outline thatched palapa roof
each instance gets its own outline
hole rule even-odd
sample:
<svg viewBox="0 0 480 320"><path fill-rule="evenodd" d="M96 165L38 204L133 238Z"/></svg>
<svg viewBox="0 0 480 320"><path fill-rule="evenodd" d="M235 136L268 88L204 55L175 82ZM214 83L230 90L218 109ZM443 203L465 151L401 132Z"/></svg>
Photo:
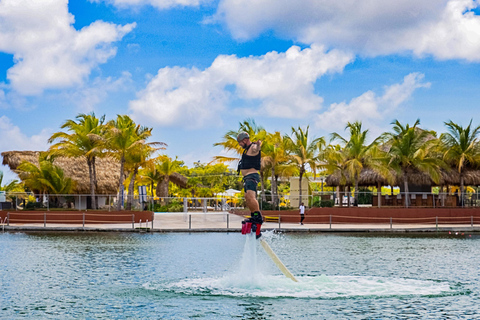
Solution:
<svg viewBox="0 0 480 320"><path fill-rule="evenodd" d="M442 170L440 180L438 183L434 183L430 177L425 173L417 171L408 172L408 183L421 186L452 185L460 185L460 174L454 169L447 171ZM376 186L380 183L382 185L389 185L390 183L383 176L371 169L364 169L361 173L358 182L359 186ZM464 181L465 185L472 185L470 186L480 185L480 170L465 170L463 174L464 176ZM341 183L341 178L339 174L326 176L326 184L330 186L347 185L353 185L353 180L348 176L345 183ZM394 174L394 185L398 186L403 185L404 178L402 174Z"/></svg>
<svg viewBox="0 0 480 320"><path fill-rule="evenodd" d="M97 194L114 194L118 192L118 187L120 164L116 159L109 157L95 158L97 181ZM74 192L80 194L90 194L90 183L88 167L86 160L82 157L77 158L63 157L56 157L53 163L63 169L65 175L76 181L76 187ZM3 157L3 165L8 165L12 171L16 171L18 166L25 161L38 165L38 161L40 153L39 151L10 151L0 153Z"/></svg>
<svg viewBox="0 0 480 320"><path fill-rule="evenodd" d="M96 194L116 194L118 191L120 164L115 158L109 157L104 157L100 158L96 158L97 189ZM64 171L65 175L71 178L77 182L74 193L81 194L90 194L90 184L88 166L86 160L82 157L77 158L63 157L55 157L54 164L60 167ZM3 157L3 164L9 166L12 171L16 171L17 168L22 162L27 161L38 165L38 161L40 153L39 151L9 151L1 153ZM173 173L170 177L171 182L183 188L187 188L187 178L178 173Z"/></svg>

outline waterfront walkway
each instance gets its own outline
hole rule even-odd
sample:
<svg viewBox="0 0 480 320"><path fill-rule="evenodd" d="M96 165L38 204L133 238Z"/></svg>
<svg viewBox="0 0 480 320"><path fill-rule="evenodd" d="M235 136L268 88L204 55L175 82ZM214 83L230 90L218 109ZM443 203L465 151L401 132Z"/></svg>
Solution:
<svg viewBox="0 0 480 320"><path fill-rule="evenodd" d="M103 232L107 231L130 232L240 232L242 217L228 212L216 213L193 213L155 213L155 221L143 221L139 223L107 224L91 224L33 223L12 223L8 225L4 224L0 225L0 232L35 231L90 231ZM394 232L480 232L480 225L461 224L398 224L380 223L370 224L366 223L358 224L321 224L307 223L303 225L295 223L264 222L262 230L273 230L283 232Z"/></svg>

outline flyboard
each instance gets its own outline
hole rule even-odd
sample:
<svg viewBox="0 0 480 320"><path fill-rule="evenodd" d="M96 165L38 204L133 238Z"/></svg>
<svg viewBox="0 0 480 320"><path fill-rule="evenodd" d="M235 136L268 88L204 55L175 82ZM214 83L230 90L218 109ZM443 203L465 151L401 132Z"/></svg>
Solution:
<svg viewBox="0 0 480 320"><path fill-rule="evenodd" d="M260 239L260 243L269 257L270 257L275 264L285 276L295 282L299 282L294 276L282 262L274 252L269 245L264 239ZM247 221L242 221L242 234L246 234L255 233L257 238L260 238L261 234L260 232L261 224L254 223Z"/></svg>

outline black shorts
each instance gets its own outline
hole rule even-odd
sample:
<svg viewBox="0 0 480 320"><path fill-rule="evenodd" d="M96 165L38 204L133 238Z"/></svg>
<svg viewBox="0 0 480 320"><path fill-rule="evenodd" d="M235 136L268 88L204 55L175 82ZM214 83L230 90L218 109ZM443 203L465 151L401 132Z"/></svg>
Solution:
<svg viewBox="0 0 480 320"><path fill-rule="evenodd" d="M257 190L257 186L260 181L260 175L257 173L251 173L253 174L249 174L243 178L244 190L246 192L248 191L246 190L251 190L255 192L256 194Z"/></svg>

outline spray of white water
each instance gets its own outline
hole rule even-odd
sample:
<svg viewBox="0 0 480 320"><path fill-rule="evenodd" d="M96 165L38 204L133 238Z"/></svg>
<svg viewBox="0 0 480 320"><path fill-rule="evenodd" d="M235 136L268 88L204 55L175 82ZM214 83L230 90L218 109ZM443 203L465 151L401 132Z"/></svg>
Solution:
<svg viewBox="0 0 480 320"><path fill-rule="evenodd" d="M397 278L386 278L370 276L307 276L295 275L299 282L295 282L282 275L273 275L272 271L275 267L272 262L265 259L259 259L259 245L253 234L247 235L241 260L238 269L220 278L210 278L184 279L177 282L165 283L158 285L150 283L143 285L148 289L158 290L186 294L196 294L233 296L244 297L266 297L319 298L329 299L365 297L418 296L439 296L459 294L446 282Z"/></svg>

